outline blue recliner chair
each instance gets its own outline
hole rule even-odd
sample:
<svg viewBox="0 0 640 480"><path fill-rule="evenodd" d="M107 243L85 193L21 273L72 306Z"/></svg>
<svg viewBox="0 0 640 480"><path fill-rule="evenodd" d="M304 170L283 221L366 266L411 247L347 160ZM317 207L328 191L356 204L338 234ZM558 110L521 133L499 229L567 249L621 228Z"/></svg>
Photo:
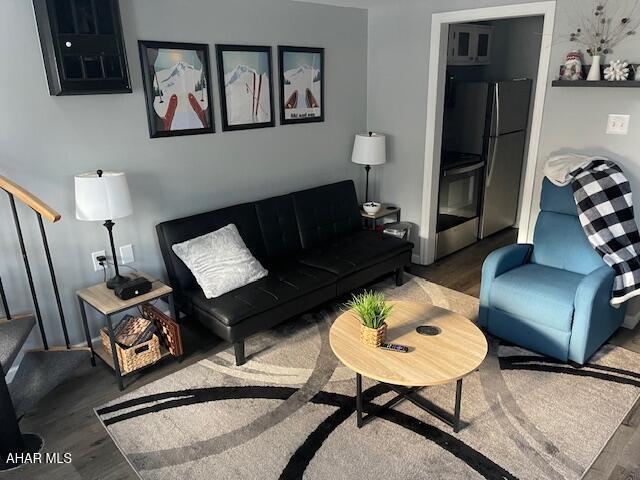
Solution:
<svg viewBox="0 0 640 480"><path fill-rule="evenodd" d="M479 324L491 334L521 346L564 361L573 361L582 365L623 324L626 307L614 308L610 306L614 272L592 248L579 222L571 186L558 188L545 178L542 190L540 212L535 229L533 245L525 244L510 245L492 252L483 263L480 301Z"/></svg>

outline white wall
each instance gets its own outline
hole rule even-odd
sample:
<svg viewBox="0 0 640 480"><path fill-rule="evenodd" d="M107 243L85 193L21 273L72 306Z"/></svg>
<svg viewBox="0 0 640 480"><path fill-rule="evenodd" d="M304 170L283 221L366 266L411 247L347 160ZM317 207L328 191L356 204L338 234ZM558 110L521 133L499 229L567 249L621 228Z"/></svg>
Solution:
<svg viewBox="0 0 640 480"><path fill-rule="evenodd" d="M419 224L420 218L425 141L426 101L431 14L440 12L519 3L524 2L504 0L417 0L407 2L391 1L388 5L373 7L369 12L368 88L368 129L387 133L390 137L389 163L377 172L378 198L401 206L404 219ZM640 132L640 97L635 89L589 88L547 88L539 156L539 161L554 152L566 149L594 153L607 153L619 161L629 178L635 191L640 187L640 158L637 139ZM570 29L568 24L574 8L582 7L588 12L593 2L589 0L558 0L549 79L549 83L558 76L559 67L572 46L565 38ZM609 136L604 133L608 113L625 113L633 115L629 135L624 137ZM610 58L628 58L640 63L640 37L636 36L617 48ZM532 222L535 221L542 177L539 173L534 194Z"/></svg>
<svg viewBox="0 0 640 480"><path fill-rule="evenodd" d="M556 87L547 89L539 154L538 172L534 194L535 203L532 208L531 224L535 222L539 210L538 203L543 176L541 170L544 160L551 154L563 151L576 151L589 154L605 154L618 162L631 182L632 189L636 194L636 199L640 199L640 118L640 90L623 88L566 88ZM569 14L573 5L584 5L586 9L593 3L588 0L558 0L549 82L558 78L559 66L563 64L567 52L576 46L566 40L567 33L571 30ZM636 35L621 44L607 57L607 61L618 59L628 59L635 63L640 63L640 36ZM628 136L609 135L605 133L608 113L630 114L632 118ZM640 223L640 210L635 206L636 222Z"/></svg>
<svg viewBox="0 0 640 480"><path fill-rule="evenodd" d="M98 223L78 222L74 216L73 175L98 168L126 171L134 203L134 216L116 221L115 234L117 245L133 243L137 268L161 277L165 276L153 226L160 221L347 178L356 178L361 186L364 174L349 162L354 134L366 128L367 11L278 0L193 0L177 2L173 0L120 0L133 94L49 97L30 0L1 0L0 5L0 106L0 173L23 185L62 212L62 222L47 227L73 343L83 339L74 290L101 281L103 275L92 270L90 252L108 247L106 230ZM137 39L209 43L214 68L214 43L241 43L273 46L273 73L277 72L277 44L325 47L325 122L239 132L220 133L220 108L216 70L212 67L216 134L149 140L137 44ZM6 198L0 197L0 214L4 222L0 231L0 270L14 311L32 310L28 289ZM25 208L20 208L51 343L62 342L42 249L31 215ZM94 319L92 328L94 336L100 323Z"/></svg>

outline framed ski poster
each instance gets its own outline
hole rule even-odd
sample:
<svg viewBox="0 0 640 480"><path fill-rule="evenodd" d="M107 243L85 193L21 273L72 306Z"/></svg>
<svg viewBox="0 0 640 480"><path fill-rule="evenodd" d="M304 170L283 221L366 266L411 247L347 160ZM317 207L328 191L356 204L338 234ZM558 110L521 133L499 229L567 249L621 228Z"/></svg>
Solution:
<svg viewBox="0 0 640 480"><path fill-rule="evenodd" d="M271 127L275 125L273 110L271 55L271 46L216 45L218 75L220 91L223 131Z"/></svg>
<svg viewBox="0 0 640 480"><path fill-rule="evenodd" d="M208 133L214 133L214 122L209 63L209 45L200 44L147 41L139 41L139 47L147 111L149 130L151 138Z"/></svg>
<svg viewBox="0 0 640 480"><path fill-rule="evenodd" d="M290 46L278 46L279 62L280 98L280 110L281 124L288 124L318 122L324 121L324 49L320 48L294 47Z"/></svg>

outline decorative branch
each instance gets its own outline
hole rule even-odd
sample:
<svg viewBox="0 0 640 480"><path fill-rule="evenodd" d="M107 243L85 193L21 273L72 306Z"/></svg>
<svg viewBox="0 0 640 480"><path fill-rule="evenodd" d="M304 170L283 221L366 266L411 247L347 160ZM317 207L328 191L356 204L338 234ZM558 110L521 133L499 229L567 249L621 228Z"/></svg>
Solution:
<svg viewBox="0 0 640 480"><path fill-rule="evenodd" d="M621 0L594 0L591 12L586 15L582 11L568 39L585 48L588 54L592 56L610 54L613 48L627 38L636 34L636 30L640 27L640 21L636 15L639 1L633 0L633 4L629 8L628 3Z"/></svg>

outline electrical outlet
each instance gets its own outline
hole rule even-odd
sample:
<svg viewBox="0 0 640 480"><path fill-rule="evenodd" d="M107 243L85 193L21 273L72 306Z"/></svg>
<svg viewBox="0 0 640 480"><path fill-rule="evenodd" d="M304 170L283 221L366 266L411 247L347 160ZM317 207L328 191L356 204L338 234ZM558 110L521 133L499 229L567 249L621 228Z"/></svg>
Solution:
<svg viewBox="0 0 640 480"><path fill-rule="evenodd" d="M134 262L134 256L133 249L131 244L127 244L127 245L120 246L120 261L122 265L124 265L129 264Z"/></svg>
<svg viewBox="0 0 640 480"><path fill-rule="evenodd" d="M99 261L98 263L97 257L103 256L107 257L106 256L105 250L101 250L99 251L93 252L91 253L91 257L94 269L94 271L100 271L102 270L102 266L100 266Z"/></svg>
<svg viewBox="0 0 640 480"><path fill-rule="evenodd" d="M628 134L630 119L630 115L611 114L608 116L608 120L606 133L614 135L626 135Z"/></svg>

